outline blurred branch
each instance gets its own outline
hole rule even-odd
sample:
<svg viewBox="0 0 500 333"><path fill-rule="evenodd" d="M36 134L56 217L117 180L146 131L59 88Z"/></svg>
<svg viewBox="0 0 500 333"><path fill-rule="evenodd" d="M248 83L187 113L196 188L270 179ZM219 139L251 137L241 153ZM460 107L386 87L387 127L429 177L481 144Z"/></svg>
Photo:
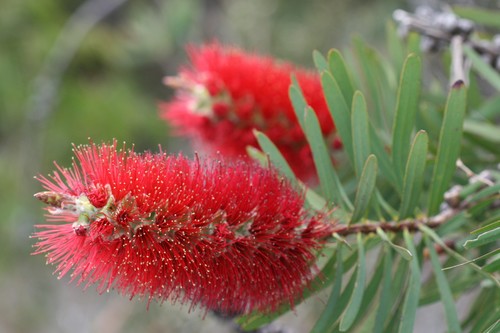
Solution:
<svg viewBox="0 0 500 333"><path fill-rule="evenodd" d="M424 225L432 229L440 226L448 221L462 211L462 209L449 209L433 217L427 217L411 219L395 222L370 222L347 225L339 225L333 232L341 236L359 233L367 234L376 232L377 228L379 228L387 232L402 232L405 228L409 231L419 231L419 226Z"/></svg>
<svg viewBox="0 0 500 333"><path fill-rule="evenodd" d="M463 45L466 44L473 48L479 54L490 60L490 64L497 70L500 70L500 47L499 49L500 38L496 37L491 40L480 40L471 38L476 26L472 21L458 17L453 12L449 11L437 12L426 6L417 7L415 14L410 13L399 9L394 12L393 17L396 22L398 22L400 33L404 35L410 31L414 31L422 35L422 48L426 51L437 51L450 44L454 53L458 55ZM453 73L456 79L463 79L458 77L460 73ZM454 72L457 69L453 67Z"/></svg>

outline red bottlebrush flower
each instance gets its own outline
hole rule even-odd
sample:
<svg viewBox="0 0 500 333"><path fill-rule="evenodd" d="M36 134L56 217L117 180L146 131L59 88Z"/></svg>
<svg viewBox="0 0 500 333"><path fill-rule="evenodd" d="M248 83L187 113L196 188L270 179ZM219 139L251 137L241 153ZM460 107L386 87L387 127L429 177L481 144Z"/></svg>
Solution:
<svg viewBox="0 0 500 333"><path fill-rule="evenodd" d="M164 153L137 153L132 150L117 150L116 142L111 145L88 145L75 148L76 160L70 169L57 168L52 176L38 178L47 191L34 195L48 205L49 220L56 223L38 225L33 237L38 238L35 254L46 254L47 262L57 265L56 271L61 277L71 271L72 280L88 285L97 284L100 292L113 288L132 297L138 295L153 299L177 301L231 314L246 313L255 310L272 311L285 302L294 303L314 274L314 253L332 229L317 216L309 216L303 208L303 196L273 170L243 161L193 161L181 156L169 156Z"/></svg>
<svg viewBox="0 0 500 333"><path fill-rule="evenodd" d="M323 96L319 76L315 73L297 68L286 62L279 62L271 58L246 53L236 48L225 48L216 43L198 47L192 47L188 49L193 68L181 70L179 77L167 77L165 83L180 89L174 101L161 105L162 116L176 127L180 133L194 138L199 144L224 155L239 157L245 155L247 146L259 147L252 131L257 129L263 132L275 143L296 173L303 181L315 176L315 170L311 152L298 122L288 95L292 73L296 76L307 102L315 111L319 119L323 133L333 149L339 149L341 144L335 133L335 127Z"/></svg>

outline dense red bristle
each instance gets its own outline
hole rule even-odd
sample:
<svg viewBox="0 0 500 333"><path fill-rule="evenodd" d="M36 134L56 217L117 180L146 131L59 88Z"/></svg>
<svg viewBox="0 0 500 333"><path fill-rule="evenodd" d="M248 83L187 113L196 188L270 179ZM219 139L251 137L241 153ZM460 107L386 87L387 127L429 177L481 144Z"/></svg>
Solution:
<svg viewBox="0 0 500 333"><path fill-rule="evenodd" d="M263 132L275 143L298 176L305 181L315 178L315 169L310 148L301 129L289 98L289 90L292 74L297 78L307 103L315 110L324 136L333 150L342 148L335 133L335 127L323 95L319 74L298 68L287 62L279 62L272 58L250 54L236 48L224 47L217 43L213 43L199 47L192 47L188 49L192 67L181 70L178 78L165 81L179 89L175 99L161 106L162 116L176 127L179 133L192 137L201 149L219 152L226 156L239 157L245 156L247 145L259 148L252 129L257 129ZM200 93L200 86L204 88L208 96ZM204 103L204 108L197 108L200 102ZM211 104L207 108L207 98Z"/></svg>
<svg viewBox="0 0 500 333"><path fill-rule="evenodd" d="M38 178L47 191L37 197L64 197L66 201L55 211L48 207L56 224L39 225L33 237L38 238L35 254L46 254L48 263L57 265L56 274L63 276L71 272L72 280L88 285L96 284L101 292L114 288L132 297L136 295L151 299L179 301L227 313L245 313L255 310L267 311L275 309L284 302L294 303L313 275L314 252L331 230L319 217L309 217L303 209L303 196L273 170L248 162L239 162L190 160L184 157L150 153L138 154L124 149L118 152L115 143L111 145L88 145L75 148L76 161L71 169L58 168L50 178L42 177Z"/></svg>

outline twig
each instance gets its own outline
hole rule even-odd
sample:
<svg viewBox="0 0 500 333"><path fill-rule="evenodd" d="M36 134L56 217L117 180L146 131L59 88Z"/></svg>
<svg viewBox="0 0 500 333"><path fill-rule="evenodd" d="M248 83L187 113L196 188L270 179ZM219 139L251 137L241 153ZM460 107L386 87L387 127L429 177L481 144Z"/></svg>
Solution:
<svg viewBox="0 0 500 333"><path fill-rule="evenodd" d="M453 57L453 52L457 53L455 59L458 60L458 54L463 45L466 44L473 48L475 51L491 60L492 66L499 70L500 61L494 59L500 59L500 49L498 46L499 42L495 39L491 41L485 40L480 40L471 38L475 25L472 21L466 19L460 18L449 10L441 12L437 12L426 6L422 6L417 8L415 15L399 9L393 13L394 20L398 22L400 31L405 34L412 30L422 35L422 43L426 51L435 51L439 50L448 44L451 44ZM458 70L454 79L460 79L458 75L460 71L458 67L453 69ZM453 51L454 47L457 50Z"/></svg>
<svg viewBox="0 0 500 333"><path fill-rule="evenodd" d="M393 221L389 222L370 222L347 225L338 225L334 231L337 235L344 236L360 233L367 234L376 232L377 228L380 228L385 231L392 232L401 232L405 229L415 232L415 231L419 231L419 225L423 224L430 228L436 228L440 226L462 211L462 209L447 209L438 215L428 218L428 217L412 219L409 219L397 222Z"/></svg>

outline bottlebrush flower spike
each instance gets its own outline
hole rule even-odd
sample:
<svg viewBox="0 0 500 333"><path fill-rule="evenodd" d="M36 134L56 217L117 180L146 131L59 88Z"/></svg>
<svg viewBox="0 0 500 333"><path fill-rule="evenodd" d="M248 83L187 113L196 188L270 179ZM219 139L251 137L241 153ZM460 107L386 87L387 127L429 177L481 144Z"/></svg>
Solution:
<svg viewBox="0 0 500 333"><path fill-rule="evenodd" d="M259 147L252 131L256 129L263 132L276 144L295 172L300 179L307 180L316 175L311 152L296 117L288 95L292 73L296 76L307 102L315 111L319 119L323 134L333 149L341 149L341 144L336 134L334 125L323 95L319 76L315 73L297 68L286 62L279 62L274 59L246 53L236 48L223 47L217 42L200 47L192 47L188 49L192 66L181 70L178 77L167 77L164 83L179 89L176 97L172 102L161 105L162 116L176 127L179 133L193 137L196 143L227 156L245 156L247 145Z"/></svg>
<svg viewBox="0 0 500 333"><path fill-rule="evenodd" d="M75 148L76 160L70 169L57 168L52 176L38 178L47 191L34 195L48 205L48 219L54 223L38 225L33 237L37 238L35 254L46 254L48 263L57 265L56 271L61 277L72 271L71 279L88 286L96 283L100 292L114 288L132 297L136 295L153 299L176 301L232 314L247 313L254 310L271 311L286 301L293 304L314 275L315 252L332 229L318 216L309 216L303 208L303 196L273 170L249 162L204 161L147 152L142 154L123 148L119 151L115 142L111 145L88 145Z"/></svg>

